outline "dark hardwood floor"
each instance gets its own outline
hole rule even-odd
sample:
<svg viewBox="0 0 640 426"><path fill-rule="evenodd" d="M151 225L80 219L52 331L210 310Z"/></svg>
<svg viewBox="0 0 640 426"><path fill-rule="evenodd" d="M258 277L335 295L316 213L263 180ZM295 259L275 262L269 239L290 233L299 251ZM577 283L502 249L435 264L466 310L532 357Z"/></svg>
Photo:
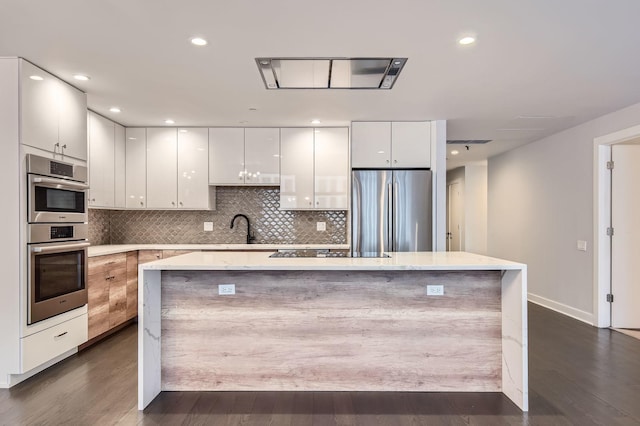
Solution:
<svg viewBox="0 0 640 426"><path fill-rule="evenodd" d="M350 392L346 393L314 392L164 392L143 412L137 412L137 331L134 325L9 390L0 390L0 425L109 425L113 424L214 425L509 425L640 425L640 340L606 329L601 330L535 305L529 304L529 342L530 412L523 413L500 393L388 393Z"/></svg>

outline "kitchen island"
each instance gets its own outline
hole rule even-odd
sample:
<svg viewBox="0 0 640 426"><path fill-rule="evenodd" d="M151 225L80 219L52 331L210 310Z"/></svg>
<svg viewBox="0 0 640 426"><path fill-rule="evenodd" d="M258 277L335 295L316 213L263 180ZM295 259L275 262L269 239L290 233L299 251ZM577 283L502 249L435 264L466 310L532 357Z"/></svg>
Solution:
<svg viewBox="0 0 640 426"><path fill-rule="evenodd" d="M143 409L162 391L198 390L203 391L439 391L502 392L524 411L528 411L526 287L526 265L468 253L449 252L392 253L390 258L269 258L269 253L259 252L212 253L198 252L140 265L139 308L139 409Z"/></svg>

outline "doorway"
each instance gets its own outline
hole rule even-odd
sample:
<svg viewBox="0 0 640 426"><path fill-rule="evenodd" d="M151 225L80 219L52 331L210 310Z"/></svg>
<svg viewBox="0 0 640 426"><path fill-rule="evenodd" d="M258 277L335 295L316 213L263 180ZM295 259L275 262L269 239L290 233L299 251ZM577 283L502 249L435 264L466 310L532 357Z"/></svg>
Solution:
<svg viewBox="0 0 640 426"><path fill-rule="evenodd" d="M461 222L462 214L462 202L460 190L460 182L453 182L448 185L447 222L447 251L461 251L462 247L462 226Z"/></svg>
<svg viewBox="0 0 640 426"><path fill-rule="evenodd" d="M594 278L596 282L594 286L594 314L596 321L595 325L599 327L640 328L640 310L637 305L640 300L640 266L637 261L640 257L640 250L635 243L640 237L640 193L638 182L640 178L640 171L635 170L640 161L640 125L635 127L594 139Z"/></svg>

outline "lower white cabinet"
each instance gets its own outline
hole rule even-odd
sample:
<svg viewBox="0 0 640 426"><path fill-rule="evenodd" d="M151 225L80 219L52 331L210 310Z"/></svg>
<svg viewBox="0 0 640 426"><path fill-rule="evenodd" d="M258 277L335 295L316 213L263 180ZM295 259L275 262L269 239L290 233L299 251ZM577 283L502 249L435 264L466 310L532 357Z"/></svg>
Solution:
<svg viewBox="0 0 640 426"><path fill-rule="evenodd" d="M281 178L280 209L321 210L346 210L348 206L349 154L349 145L348 128L281 128Z"/></svg>
<svg viewBox="0 0 640 426"><path fill-rule="evenodd" d="M21 339L22 372L26 372L47 362L56 357L85 343L88 339L88 317L86 313L60 324L28 336Z"/></svg>

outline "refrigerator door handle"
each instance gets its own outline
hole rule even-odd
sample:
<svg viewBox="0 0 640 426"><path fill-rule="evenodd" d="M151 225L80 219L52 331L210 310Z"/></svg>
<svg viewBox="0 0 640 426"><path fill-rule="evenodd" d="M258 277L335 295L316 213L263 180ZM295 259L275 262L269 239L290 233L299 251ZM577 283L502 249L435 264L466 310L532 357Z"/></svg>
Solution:
<svg viewBox="0 0 640 426"><path fill-rule="evenodd" d="M393 223L393 230L392 228L393 236L393 251L399 251L399 245L398 238L400 233L399 230L400 222L398 218L399 213L399 185L398 181L394 178L393 185L393 213L392 217Z"/></svg>
<svg viewBox="0 0 640 426"><path fill-rule="evenodd" d="M394 201L392 184L390 183L387 185L388 195L387 201L388 205L388 211L389 213L387 219L387 232L388 240L386 246L382 251L388 250L395 251L395 237L393 232L394 212L393 208L394 206Z"/></svg>

